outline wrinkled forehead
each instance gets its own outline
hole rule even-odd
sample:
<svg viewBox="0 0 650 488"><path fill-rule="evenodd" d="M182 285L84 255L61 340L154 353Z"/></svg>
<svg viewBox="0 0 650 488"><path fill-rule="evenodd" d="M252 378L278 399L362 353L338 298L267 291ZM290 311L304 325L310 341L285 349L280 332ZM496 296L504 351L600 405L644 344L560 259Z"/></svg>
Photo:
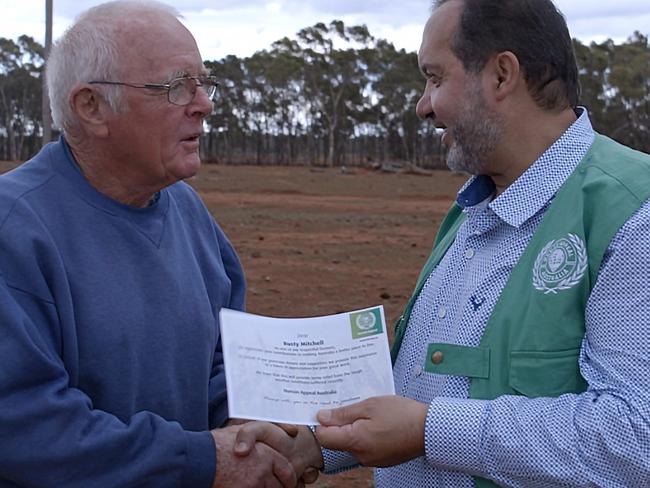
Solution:
<svg viewBox="0 0 650 488"><path fill-rule="evenodd" d="M119 48L124 67L128 70L135 70L155 73L188 71L194 74L203 67L202 61L195 39L186 27L177 19L170 15L145 15L140 18L126 21L119 26Z"/></svg>

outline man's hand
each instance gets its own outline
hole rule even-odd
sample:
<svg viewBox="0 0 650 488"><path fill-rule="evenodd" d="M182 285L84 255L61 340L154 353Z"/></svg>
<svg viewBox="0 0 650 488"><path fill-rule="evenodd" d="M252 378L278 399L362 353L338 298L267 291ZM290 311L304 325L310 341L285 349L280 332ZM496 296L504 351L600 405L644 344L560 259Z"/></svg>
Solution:
<svg viewBox="0 0 650 488"><path fill-rule="evenodd" d="M234 455L234 450L237 440L237 432L247 424L239 426L232 426L211 431L217 450L217 466L215 479L212 488L224 488L236 486L238 488L295 488L298 484L298 477L291 463L282 455L267 445L262 443L254 444L246 457ZM276 427L284 437L291 438L278 427Z"/></svg>
<svg viewBox="0 0 650 488"><path fill-rule="evenodd" d="M405 462L424 454L424 428L429 405L399 396L382 396L371 398L355 404L331 410L322 410L318 412L317 418L322 425L316 428L316 437L322 446L331 449L349 451L362 465L381 467L391 466Z"/></svg>
<svg viewBox="0 0 650 488"><path fill-rule="evenodd" d="M299 426L283 424L276 425L265 422L251 422L241 426L237 434L235 446L235 454L239 456L247 456L256 442L265 444L277 451L290 461L297 475L301 478L301 482L309 484L315 482L323 465L322 453L319 444L310 429L304 426Z"/></svg>

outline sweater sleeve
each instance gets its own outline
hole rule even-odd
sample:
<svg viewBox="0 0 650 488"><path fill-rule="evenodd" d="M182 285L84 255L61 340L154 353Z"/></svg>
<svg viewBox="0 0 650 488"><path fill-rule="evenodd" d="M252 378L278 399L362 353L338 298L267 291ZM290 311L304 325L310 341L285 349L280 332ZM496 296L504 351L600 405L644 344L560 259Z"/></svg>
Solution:
<svg viewBox="0 0 650 488"><path fill-rule="evenodd" d="M0 484L39 487L64 486L71 488L92 487L210 487L215 473L215 448L210 432L187 432L176 422L170 422L150 412L139 412L125 422L107 412L94 409L91 400L81 390L70 387L69 375L45 324L38 324L46 315L43 311L49 308L49 313L56 314L53 304L30 297L24 297L24 292L11 288L0 276L0 356L3 365L0 369L0 430L2 437L0 444ZM30 301L42 309L40 313L28 314L22 304Z"/></svg>
<svg viewBox="0 0 650 488"><path fill-rule="evenodd" d="M231 283L229 303L225 306L230 309L245 310L245 280L243 270L238 257L233 247L219 226L213 221L214 229L219 245L219 250L225 271ZM227 398L221 336L219 332L219 336L215 350L209 388L210 428L222 427L228 419ZM218 323L218 310L217 318Z"/></svg>

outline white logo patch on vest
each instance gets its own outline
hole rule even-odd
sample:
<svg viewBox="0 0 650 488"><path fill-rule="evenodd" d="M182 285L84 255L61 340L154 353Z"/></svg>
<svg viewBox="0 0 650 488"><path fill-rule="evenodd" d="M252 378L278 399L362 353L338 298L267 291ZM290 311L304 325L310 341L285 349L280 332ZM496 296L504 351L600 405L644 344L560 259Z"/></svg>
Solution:
<svg viewBox="0 0 650 488"><path fill-rule="evenodd" d="M582 278L587 268L588 261L585 243L580 237L574 234L568 234L567 236L551 241L545 245L538 255L534 263L532 281L534 288L547 294L552 293L556 295L558 291L569 289L576 285Z"/></svg>

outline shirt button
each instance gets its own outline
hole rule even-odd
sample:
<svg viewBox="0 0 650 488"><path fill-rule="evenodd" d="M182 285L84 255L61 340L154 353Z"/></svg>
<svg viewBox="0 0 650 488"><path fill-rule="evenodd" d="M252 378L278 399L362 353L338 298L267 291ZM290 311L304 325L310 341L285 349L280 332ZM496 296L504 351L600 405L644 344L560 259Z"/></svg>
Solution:
<svg viewBox="0 0 650 488"><path fill-rule="evenodd" d="M471 259L473 258L475 254L475 250L471 248L470 248L465 251L465 256L467 259Z"/></svg>
<svg viewBox="0 0 650 488"><path fill-rule="evenodd" d="M417 377L421 376L423 370L422 366L418 365L416 365L414 369L414 375Z"/></svg>
<svg viewBox="0 0 650 488"><path fill-rule="evenodd" d="M431 359L432 363L437 365L438 364L442 363L444 359L444 353L440 351L436 351L432 354Z"/></svg>
<svg viewBox="0 0 650 488"><path fill-rule="evenodd" d="M438 316L440 319L444 318L447 314L446 308L444 307L440 307L438 311Z"/></svg>

